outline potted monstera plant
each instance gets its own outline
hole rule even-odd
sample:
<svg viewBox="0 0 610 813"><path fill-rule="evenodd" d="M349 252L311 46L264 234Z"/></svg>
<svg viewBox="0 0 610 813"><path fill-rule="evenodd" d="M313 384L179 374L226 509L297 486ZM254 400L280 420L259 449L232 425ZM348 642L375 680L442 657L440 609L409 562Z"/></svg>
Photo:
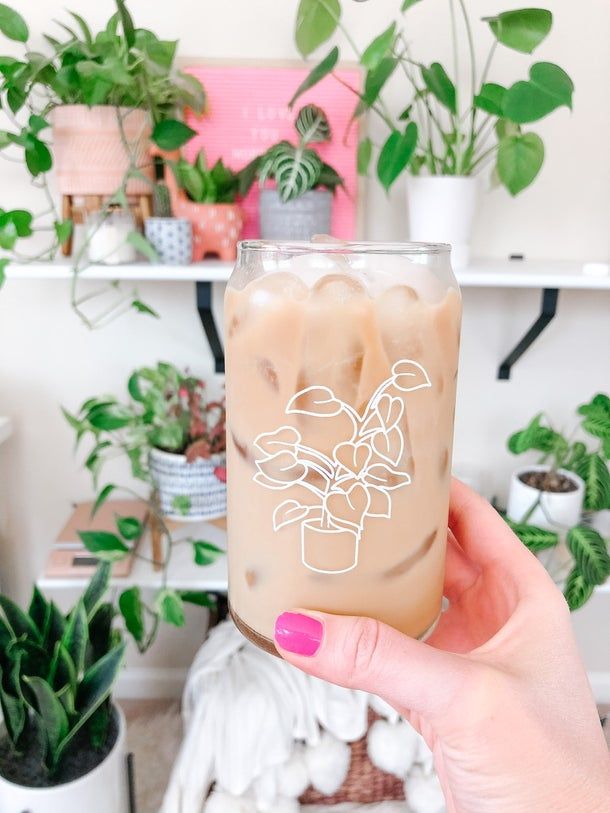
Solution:
<svg viewBox="0 0 610 813"><path fill-rule="evenodd" d="M127 383L129 398L125 403L114 397L102 396L87 399L75 415L63 411L79 440L88 436L93 442L86 464L96 480L104 463L115 456L125 455L129 461L133 476L155 488L160 512L164 517L196 521L222 516L226 513L226 478L225 457L226 443L224 402L206 400L204 381L161 361L156 367L141 368L133 372Z"/></svg>
<svg viewBox="0 0 610 813"><path fill-rule="evenodd" d="M311 145L327 143L331 138L331 129L325 112L315 105L307 105L300 109L294 124L298 139L296 145L284 140L272 146L262 155L254 159L240 174L240 191L245 196L257 176L261 187L259 208L261 238L266 239L309 240L315 234L329 234L331 229L332 200L335 189L343 183L341 176L321 158ZM275 182L275 188L266 188L266 182Z"/></svg>
<svg viewBox="0 0 610 813"><path fill-rule="evenodd" d="M592 594L595 586L604 582L610 575L610 556L608 552L608 541L596 526L596 514L610 508L610 397L600 393L578 408L581 434L594 442L592 446L558 431L540 413L523 429L513 434L508 440L508 450L517 455L537 451L539 460L521 467L512 474L507 507L507 519L521 540L535 553L543 555L550 572L565 588L566 597L571 608L576 609L584 604Z"/></svg>
<svg viewBox="0 0 610 813"><path fill-rule="evenodd" d="M401 0L399 18L391 21L364 47L360 48L342 21L342 0L299 0L295 31L296 44L303 57L308 57L340 31L366 72L363 89L354 89L356 118L369 112L378 117L389 133L378 148L367 136L360 143L358 161L360 174L367 174L375 153L377 179L387 191L406 170L409 211L409 231L412 240L440 241L452 243L454 266L465 266L469 257L470 233L478 195L478 178L492 167L492 180L503 185L513 197L531 185L542 168L545 150L541 137L528 127L562 106L572 108L573 82L561 67L551 62L535 62L513 84L505 86L492 78L493 59L499 46L528 56L544 41L551 30L554 15L545 8L525 8L496 13L494 8L484 19L480 37L489 37L489 51L482 65L476 57L474 25L464 0L451 0L445 6L452 32L453 66L448 70L439 62L423 61L411 46L414 38L413 20L426 0ZM310 73L296 93L294 99L333 72L340 58L339 47L335 45ZM402 82L401 107L393 109L383 96L389 83ZM458 69L463 58L468 62L467 78L458 86ZM408 29L403 25L402 14L410 14ZM373 3L363 4L360 13L366 14Z"/></svg>
<svg viewBox="0 0 610 813"><path fill-rule="evenodd" d="M122 189L126 195L151 194L153 176L149 153L149 137L162 148L173 149L182 145L194 132L175 116L186 106L201 112L204 99L202 86L193 78L174 69L177 42L159 39L150 29L136 28L124 0L116 0L116 9L103 30L94 34L82 16L70 11L70 20L60 23L61 33L44 34L47 50L43 54L31 43L27 23L17 11L3 4L0 31L10 39L24 43L26 49L24 57L0 56L0 98L15 118L27 110L28 115L17 132L1 132L0 140L23 149L27 167L33 176L47 172L54 163L59 191L63 196L84 195L113 196ZM52 148L45 142L44 131L52 125Z"/></svg>
<svg viewBox="0 0 610 813"><path fill-rule="evenodd" d="M23 610L6 596L0 596L0 698L3 720L0 730L0 809L5 813L28 811L35 813L86 810L90 813L129 813L125 749L126 727L122 711L112 703L111 694L122 663L125 647L120 630L114 628L115 609L105 599L110 569L109 563L101 563L83 595L69 613L64 614L35 587L28 609Z"/></svg>

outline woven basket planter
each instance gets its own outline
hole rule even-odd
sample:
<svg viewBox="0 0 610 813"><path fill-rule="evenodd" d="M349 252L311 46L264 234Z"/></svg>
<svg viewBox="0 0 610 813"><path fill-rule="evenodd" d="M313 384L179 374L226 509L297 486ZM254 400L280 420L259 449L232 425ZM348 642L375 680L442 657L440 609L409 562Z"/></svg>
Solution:
<svg viewBox="0 0 610 813"><path fill-rule="evenodd" d="M158 492L161 512L169 518L181 521L198 521L220 517L226 515L226 485L215 476L214 469L218 466L225 466L225 454L215 455L208 459L198 458L190 464L185 455L170 453L156 449L152 449L149 456L149 465L151 476ZM189 511L184 514L177 512L173 502L176 497L188 497L191 503Z"/></svg>

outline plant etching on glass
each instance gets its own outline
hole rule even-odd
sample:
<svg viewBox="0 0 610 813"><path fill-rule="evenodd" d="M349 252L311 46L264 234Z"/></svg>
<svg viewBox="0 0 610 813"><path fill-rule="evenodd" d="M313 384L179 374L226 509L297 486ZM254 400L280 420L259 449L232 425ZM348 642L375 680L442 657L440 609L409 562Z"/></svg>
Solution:
<svg viewBox="0 0 610 813"><path fill-rule="evenodd" d="M392 390L403 394L432 386L425 369L414 360L400 360L393 365L391 376L380 384L361 415L350 405L337 398L328 386L311 386L296 393L287 404L285 413L326 419L346 415L351 430L349 436L336 444L331 456L305 444L300 431L293 426L285 425L274 431L258 434L254 444L260 454L255 461L258 469L254 481L267 488L279 491L296 487L302 488L305 495L313 494L316 500L304 502L291 498L280 503L274 511L273 526L275 531L298 522L301 528L301 558L304 566L315 572L340 574L353 570L358 564L359 546L367 517L390 518L392 507L392 491L410 485L411 476L398 468L405 452L405 440L401 426L405 406L401 395L392 395ZM323 553L331 544L333 565L323 563Z"/></svg>

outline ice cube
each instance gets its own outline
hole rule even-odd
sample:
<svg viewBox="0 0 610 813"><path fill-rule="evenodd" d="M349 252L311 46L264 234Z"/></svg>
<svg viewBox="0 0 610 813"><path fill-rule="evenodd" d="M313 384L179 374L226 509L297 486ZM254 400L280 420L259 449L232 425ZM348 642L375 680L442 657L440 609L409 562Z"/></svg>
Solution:
<svg viewBox="0 0 610 813"><path fill-rule="evenodd" d="M366 290L360 281L349 274L328 274L319 279L314 286L312 292L312 305L314 300L320 303L335 305L343 305L360 298L366 296Z"/></svg>
<svg viewBox="0 0 610 813"><path fill-rule="evenodd" d="M378 328L380 332L384 349L390 363L404 359L411 359L416 361L422 357L424 349L424 344L422 340L422 333L429 319L426 313L426 307L421 302L417 293L411 286L403 285L397 285L388 289L376 299L375 304Z"/></svg>
<svg viewBox="0 0 610 813"><path fill-rule="evenodd" d="M279 390L279 381L278 374L272 362L266 358L259 358L257 361L257 366L260 374L267 385L277 393Z"/></svg>
<svg viewBox="0 0 610 813"><path fill-rule="evenodd" d="M264 307L271 304L277 304L280 299L297 301L305 299L308 295L307 286L294 274L287 272L277 272L266 275L255 280L247 286L246 291L249 297L250 304L256 307Z"/></svg>

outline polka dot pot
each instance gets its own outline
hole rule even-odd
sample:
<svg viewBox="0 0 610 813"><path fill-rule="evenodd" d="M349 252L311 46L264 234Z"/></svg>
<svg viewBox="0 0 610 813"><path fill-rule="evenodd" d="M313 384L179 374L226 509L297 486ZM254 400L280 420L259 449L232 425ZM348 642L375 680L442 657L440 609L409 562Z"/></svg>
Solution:
<svg viewBox="0 0 610 813"><path fill-rule="evenodd" d="M157 252L161 263L167 265L184 265L191 263L192 251L192 225L188 219L180 218L150 217L145 222L145 236Z"/></svg>

